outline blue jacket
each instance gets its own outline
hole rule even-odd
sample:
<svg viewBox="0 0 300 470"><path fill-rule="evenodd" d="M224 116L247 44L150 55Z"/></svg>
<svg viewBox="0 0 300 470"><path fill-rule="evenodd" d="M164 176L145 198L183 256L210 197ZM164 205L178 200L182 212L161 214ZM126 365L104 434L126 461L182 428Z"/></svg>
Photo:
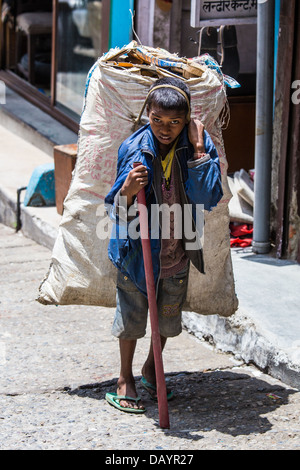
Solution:
<svg viewBox="0 0 300 470"><path fill-rule="evenodd" d="M154 178L154 164L158 154L158 143L148 123L125 140L119 148L116 181L105 199L106 210L113 222L112 234L108 248L109 259L124 275L128 276L141 292L147 295L141 240L140 237L130 237L127 233L127 226L120 220L115 205L115 198L122 187L129 172L133 167L133 162L140 162L148 168L148 184L145 189L149 220L150 240L155 283L159 281L160 267L160 249L161 243L159 237L151 237L151 204L158 204L157 197L153 182ZM198 204L204 205L204 209L209 211L218 204L223 195L219 159L216 149L209 134L205 131L204 141L206 153L210 155L210 159L198 165L193 162L192 166L187 162L193 159L194 150L188 138L187 125L180 134L176 149L175 156L180 169L182 194L185 201L192 209L192 216L195 228L196 208ZM199 271L204 273L202 250L200 246L198 249L185 251L187 255Z"/></svg>

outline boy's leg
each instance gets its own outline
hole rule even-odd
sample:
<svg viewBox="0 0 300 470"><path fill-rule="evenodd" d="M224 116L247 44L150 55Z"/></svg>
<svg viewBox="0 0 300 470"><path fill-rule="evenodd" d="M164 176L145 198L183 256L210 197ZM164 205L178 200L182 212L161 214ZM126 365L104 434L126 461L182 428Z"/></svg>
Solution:
<svg viewBox="0 0 300 470"><path fill-rule="evenodd" d="M161 340L162 352L164 348L168 337L178 336L181 332L182 328L181 320L182 310L186 297L188 283L189 263L184 269L173 276L160 281L158 292L158 309L159 325L161 333ZM152 342L151 342L149 353L145 363L142 369L142 375L151 385L156 386L156 379L154 357Z"/></svg>
<svg viewBox="0 0 300 470"><path fill-rule="evenodd" d="M113 335L119 338L119 345L121 365L120 366L120 376L118 380L118 385L117 394L129 397L136 398L137 396L132 369L133 358L138 338L142 338L145 334L146 330L147 316L148 307L147 300L137 289L128 277L118 272L117 285L117 307L112 331ZM121 400L119 405L129 408L137 408L144 409L140 402L138 406L133 401L127 400Z"/></svg>
<svg viewBox="0 0 300 470"><path fill-rule="evenodd" d="M132 367L133 359L137 341L135 340L131 340L119 339L120 356L121 360L120 376L118 382L118 389L117 391L118 395L125 395L129 397L136 398L137 396L134 377L132 371ZM127 400L120 401L120 405L127 408L135 408L144 409L144 407L140 402L138 405L131 401Z"/></svg>
<svg viewBox="0 0 300 470"><path fill-rule="evenodd" d="M142 374L145 379L154 386L156 384L156 380L155 365L154 354L152 341L151 339L150 347L147 359L146 360L142 369ZM161 346L162 352L164 348L167 340L168 339L160 335L161 341Z"/></svg>

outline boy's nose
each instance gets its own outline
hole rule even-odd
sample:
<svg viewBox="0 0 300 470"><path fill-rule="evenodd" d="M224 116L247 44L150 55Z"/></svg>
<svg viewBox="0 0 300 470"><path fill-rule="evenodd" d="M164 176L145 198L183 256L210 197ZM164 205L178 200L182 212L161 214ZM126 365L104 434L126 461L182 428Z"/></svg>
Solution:
<svg viewBox="0 0 300 470"><path fill-rule="evenodd" d="M163 123L162 127L163 131L168 132L170 129L170 124L168 123Z"/></svg>

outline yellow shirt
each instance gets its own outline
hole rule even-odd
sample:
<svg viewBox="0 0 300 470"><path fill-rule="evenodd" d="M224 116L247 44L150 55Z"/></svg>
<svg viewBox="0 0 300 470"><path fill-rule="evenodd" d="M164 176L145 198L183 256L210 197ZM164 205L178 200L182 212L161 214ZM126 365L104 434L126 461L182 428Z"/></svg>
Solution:
<svg viewBox="0 0 300 470"><path fill-rule="evenodd" d="M168 186L170 182L171 175L172 163L174 158L176 146L178 141L178 139L177 138L173 146L163 161L163 159L161 159L161 163L166 184Z"/></svg>

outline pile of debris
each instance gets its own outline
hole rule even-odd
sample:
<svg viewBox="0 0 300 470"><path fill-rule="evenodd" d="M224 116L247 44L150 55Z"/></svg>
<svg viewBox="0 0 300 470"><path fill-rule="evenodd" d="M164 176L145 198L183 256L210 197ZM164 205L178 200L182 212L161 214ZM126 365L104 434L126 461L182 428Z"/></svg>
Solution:
<svg viewBox="0 0 300 470"><path fill-rule="evenodd" d="M127 70L133 73L156 78L167 76L175 76L184 79L189 79L195 77L201 77L206 69L196 60L179 57L175 54L171 54L163 49L159 48L153 48L146 46L141 46L135 41L133 41L125 47L111 50L101 58L101 61L111 66Z"/></svg>
<svg viewBox="0 0 300 470"><path fill-rule="evenodd" d="M251 246L252 242L253 226L254 191L254 170L247 172L243 169L234 173L233 176L228 176L229 187L232 194L232 198L229 204L230 224L231 247L244 247Z"/></svg>
<svg viewBox="0 0 300 470"><path fill-rule="evenodd" d="M231 88L239 88L240 84L233 78L223 73L219 64L213 57L206 53L196 57L192 58L179 57L177 54L171 53L161 48L153 48L148 46L140 45L135 41L133 41L122 48L118 48L112 49L107 53L102 56L100 60L102 64L106 64L119 69L123 69L131 73L156 78L160 78L168 76L179 77L184 80L201 77L207 68L209 68L216 71L222 83Z"/></svg>

